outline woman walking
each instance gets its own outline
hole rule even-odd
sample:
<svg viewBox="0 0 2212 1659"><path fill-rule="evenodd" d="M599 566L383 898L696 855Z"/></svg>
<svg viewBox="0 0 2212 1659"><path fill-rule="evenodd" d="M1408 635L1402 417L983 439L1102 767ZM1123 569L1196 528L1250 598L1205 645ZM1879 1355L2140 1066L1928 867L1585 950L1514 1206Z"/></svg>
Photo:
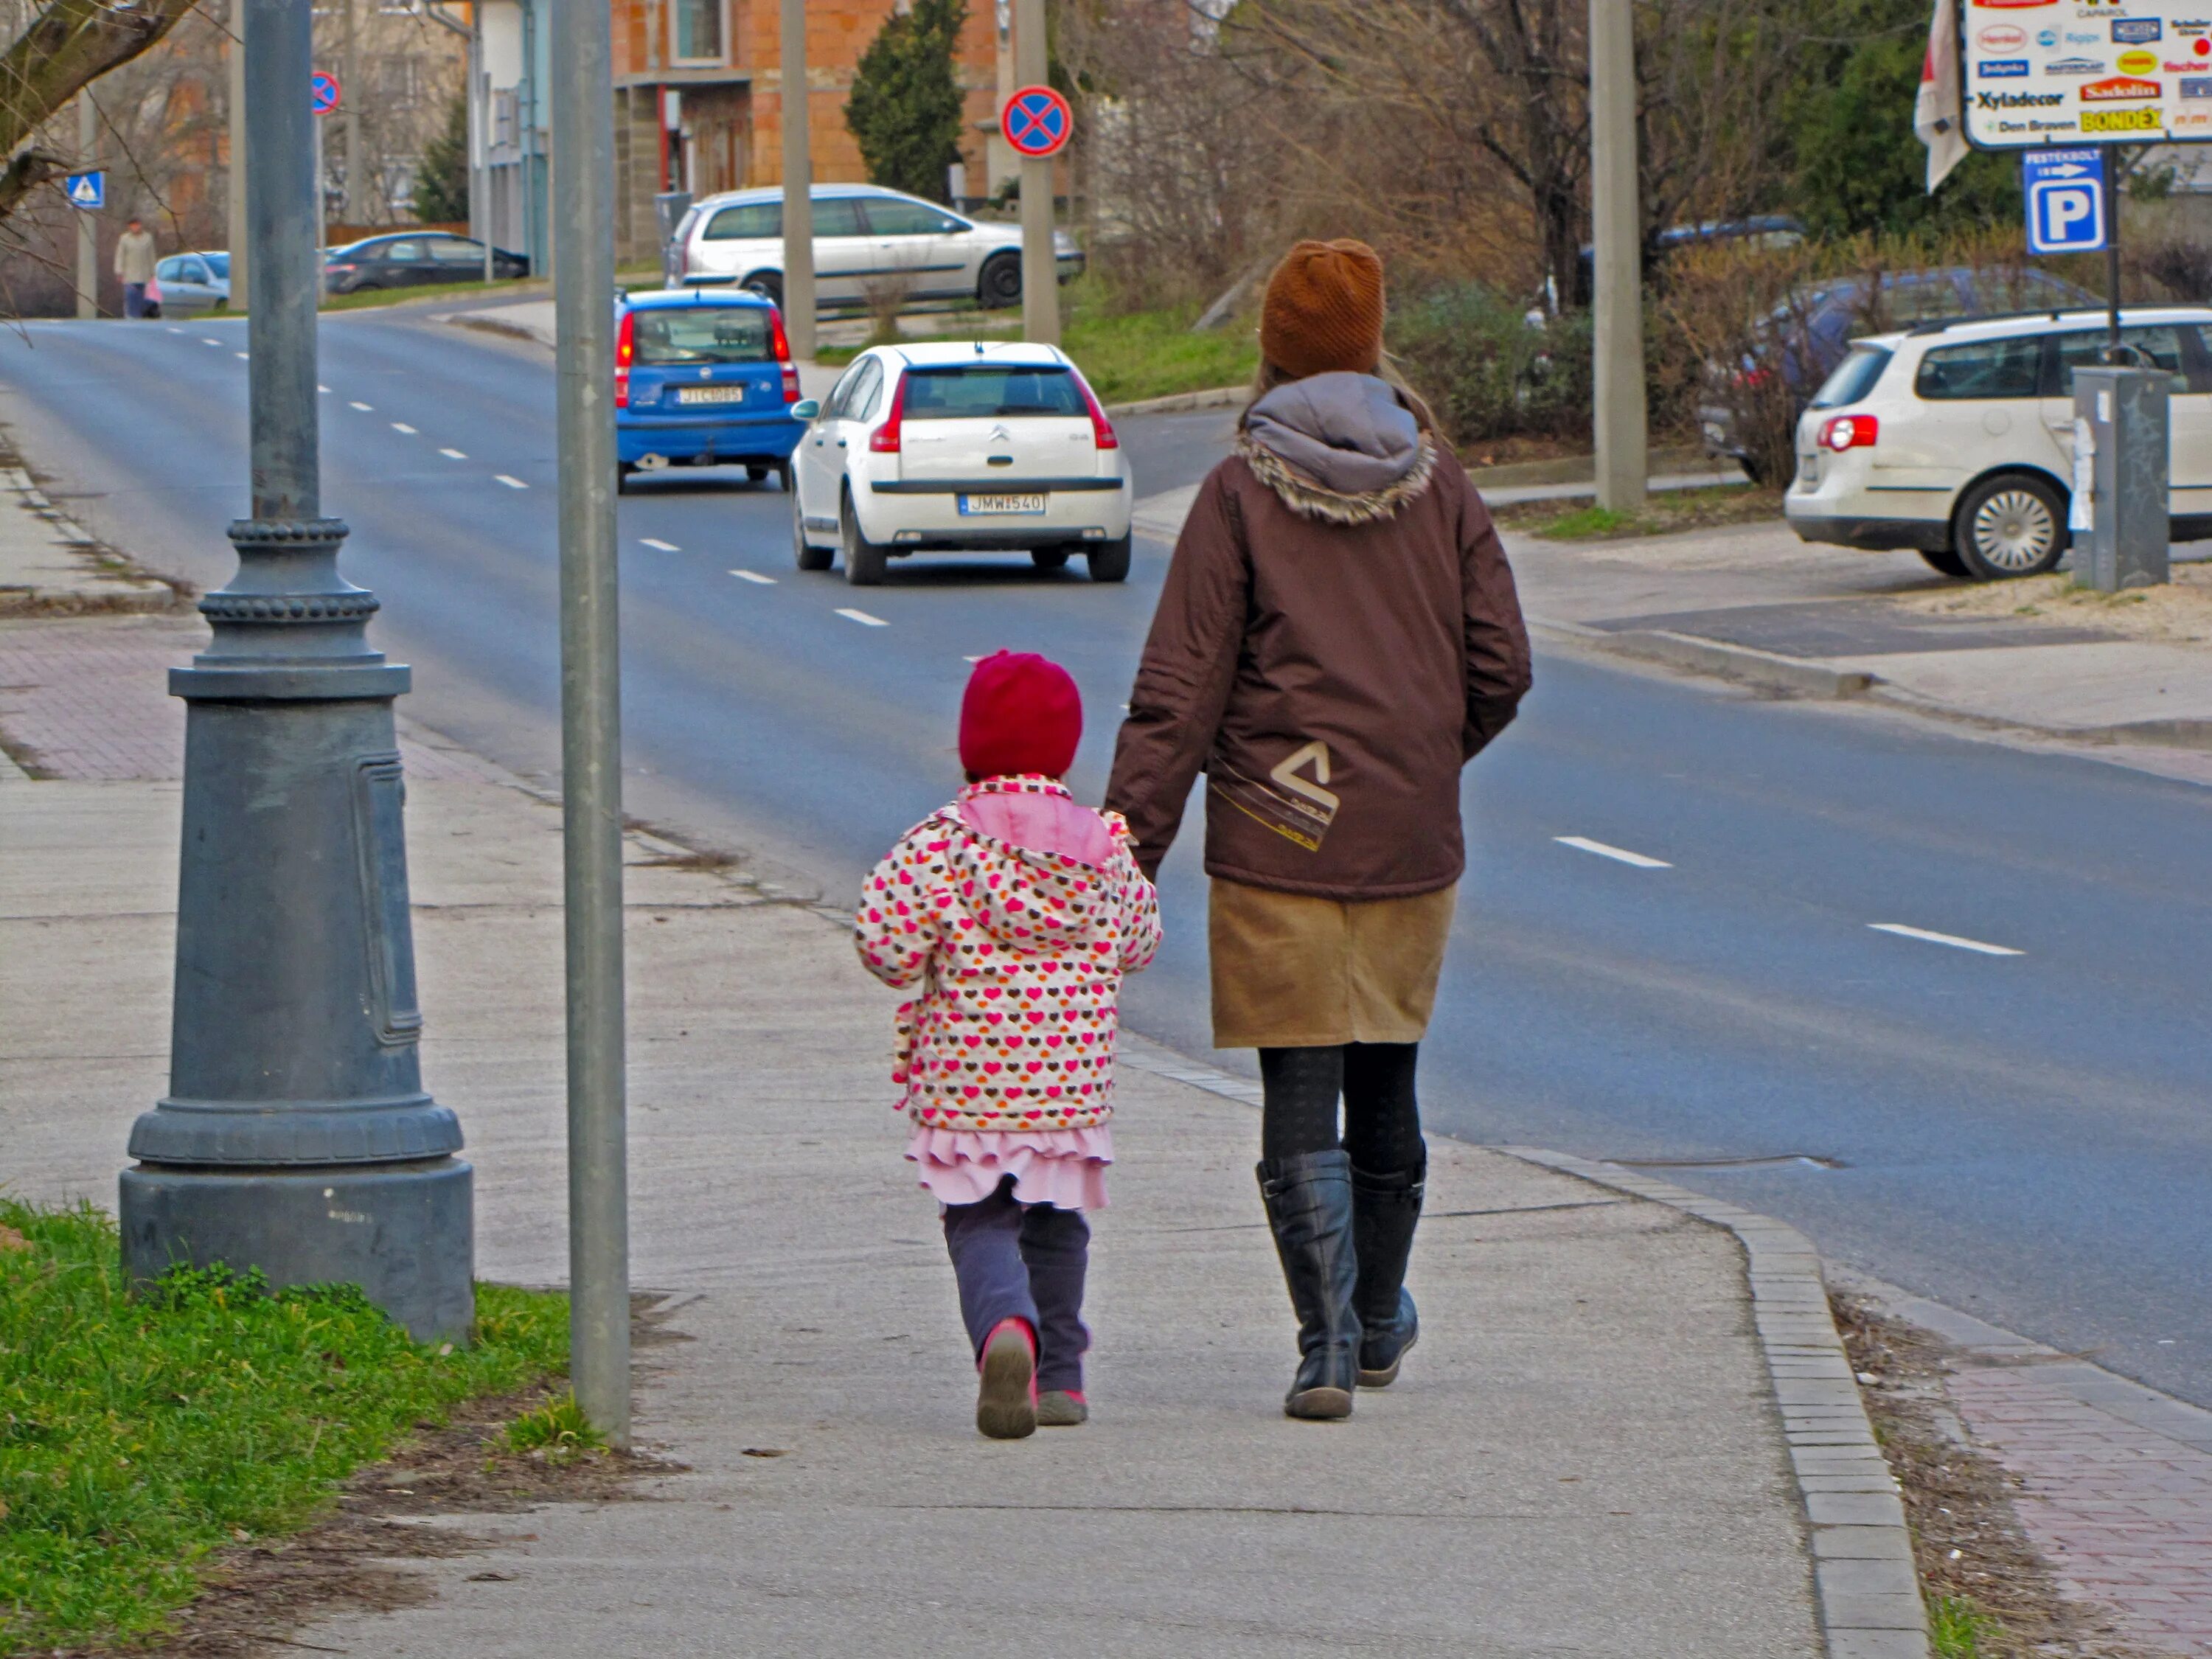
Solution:
<svg viewBox="0 0 2212 1659"><path fill-rule="evenodd" d="M1258 1180L1299 1326L1300 1361L1285 1410L1301 1419L1349 1416L1355 1387L1392 1382L1419 1328L1403 1280L1422 1201L1426 1164L1414 1086L1416 1052L1431 1014L1465 855L1458 796L1460 769L1509 723L1529 684L1529 653L1510 573L1486 510L1422 404L1384 364L1382 265L1362 242L1299 242L1271 276L1262 311L1260 395L1243 417L1235 450L1201 485L1174 555L1119 740L1107 804L1127 819L1143 872L1156 877L1199 773L1208 776L1206 843L1215 1043L1259 1049L1266 1095Z"/></svg>

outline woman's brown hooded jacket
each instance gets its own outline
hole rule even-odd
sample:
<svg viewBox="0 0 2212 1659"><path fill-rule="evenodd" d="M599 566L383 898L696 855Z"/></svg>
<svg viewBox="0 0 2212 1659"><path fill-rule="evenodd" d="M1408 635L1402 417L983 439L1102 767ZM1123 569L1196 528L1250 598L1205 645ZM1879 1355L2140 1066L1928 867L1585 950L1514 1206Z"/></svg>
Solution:
<svg viewBox="0 0 2212 1659"><path fill-rule="evenodd" d="M1201 485L1176 547L1121 729L1106 801L1131 823L1139 865L1153 875L1176 834L1191 788L1201 769L1209 776L1206 866L1210 875L1264 889L1351 901L1417 895L1450 886L1465 866L1458 781L1462 767L1510 722L1530 682L1530 655L1510 572L1486 509L1456 460L1421 428L1395 392L1376 376L1334 372L1283 385L1252 406L1236 449Z"/></svg>

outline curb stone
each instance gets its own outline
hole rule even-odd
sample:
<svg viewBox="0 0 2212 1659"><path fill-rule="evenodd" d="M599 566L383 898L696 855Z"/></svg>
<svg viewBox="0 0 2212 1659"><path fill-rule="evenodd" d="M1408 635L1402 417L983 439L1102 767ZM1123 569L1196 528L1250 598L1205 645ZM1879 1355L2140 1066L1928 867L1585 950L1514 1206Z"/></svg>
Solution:
<svg viewBox="0 0 2212 1659"><path fill-rule="evenodd" d="M1649 629L1612 630L1531 617L1528 625L1537 637L1627 656L1798 696L1833 700L1863 696L1880 684L1879 678L1863 670L1850 669L1664 630Z"/></svg>
<svg viewBox="0 0 2212 1659"><path fill-rule="evenodd" d="M1925 1610L1899 1489L1875 1437L1829 1307L1818 1253L1802 1234L1781 1222L1614 1165L1536 1148L1505 1146L1488 1149L1680 1211L1733 1233L1744 1249L1756 1328L1770 1372L1796 1481L1804 1506L1822 1633L1829 1659L1930 1659ZM1131 1034L1123 1035L1119 1057L1131 1066L1255 1107L1262 1103L1261 1086Z"/></svg>
<svg viewBox="0 0 2212 1659"><path fill-rule="evenodd" d="M1187 392L1105 405L1105 413L1110 417L1197 411L1221 408L1242 407L1251 400L1250 386L1231 386Z"/></svg>

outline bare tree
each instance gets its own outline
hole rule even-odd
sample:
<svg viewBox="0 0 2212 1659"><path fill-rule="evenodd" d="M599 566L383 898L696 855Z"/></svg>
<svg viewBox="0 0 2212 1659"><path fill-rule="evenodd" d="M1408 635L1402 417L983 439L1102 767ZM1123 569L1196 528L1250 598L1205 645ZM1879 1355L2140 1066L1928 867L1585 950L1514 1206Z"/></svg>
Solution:
<svg viewBox="0 0 2212 1659"><path fill-rule="evenodd" d="M9 158L0 171L0 221L12 214L33 191L65 172L72 158L55 147L38 142L40 131L88 84L148 50L191 10L196 0L53 0L20 25L0 59L0 155Z"/></svg>

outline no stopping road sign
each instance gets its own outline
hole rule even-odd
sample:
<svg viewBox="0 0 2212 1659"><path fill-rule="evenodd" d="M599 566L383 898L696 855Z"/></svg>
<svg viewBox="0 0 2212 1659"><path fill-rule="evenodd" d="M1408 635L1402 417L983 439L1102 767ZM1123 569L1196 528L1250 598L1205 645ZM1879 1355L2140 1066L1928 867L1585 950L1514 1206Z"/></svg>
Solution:
<svg viewBox="0 0 2212 1659"><path fill-rule="evenodd" d="M2023 178L2029 252L2039 255L2100 251L2106 246L2108 214L2103 185L2103 157L2098 150L2077 148L2022 152Z"/></svg>
<svg viewBox="0 0 2212 1659"><path fill-rule="evenodd" d="M337 76L328 71L317 70L311 74L311 96L313 113L322 115L336 112L340 106L342 93Z"/></svg>
<svg viewBox="0 0 2212 1659"><path fill-rule="evenodd" d="M1024 157L1050 157L1064 147L1073 135L1073 112L1061 94L1048 86L1033 86L1017 90L1010 95L1001 111L1001 131L1008 143Z"/></svg>

